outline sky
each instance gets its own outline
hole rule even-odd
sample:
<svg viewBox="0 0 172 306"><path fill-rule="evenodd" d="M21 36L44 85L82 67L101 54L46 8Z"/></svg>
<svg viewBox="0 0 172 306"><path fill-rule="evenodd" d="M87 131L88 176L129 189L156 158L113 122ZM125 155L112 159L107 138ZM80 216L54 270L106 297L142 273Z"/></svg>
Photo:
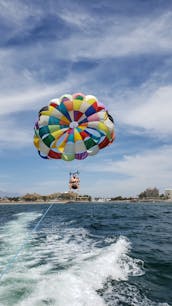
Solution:
<svg viewBox="0 0 172 306"><path fill-rule="evenodd" d="M68 191L69 172L79 170L81 182L80 193L95 196L136 196L147 188L157 187L162 194L165 188L172 188L172 7L172 0L123 0L119 1L107 0L49 0L45 1L21 0L0 0L0 191L21 194L37 192L43 194ZM40 108L48 104L51 99L57 98L66 93L72 94L78 92L95 95L97 99L106 105L115 122L116 140L111 146L102 150L95 156L89 157L82 161L67 162L60 160L45 160L40 158L33 144L34 125Z"/></svg>

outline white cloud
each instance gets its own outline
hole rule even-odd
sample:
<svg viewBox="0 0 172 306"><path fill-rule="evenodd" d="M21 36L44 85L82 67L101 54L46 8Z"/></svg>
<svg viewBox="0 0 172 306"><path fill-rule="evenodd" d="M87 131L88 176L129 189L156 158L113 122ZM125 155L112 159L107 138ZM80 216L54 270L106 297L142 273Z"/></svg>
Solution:
<svg viewBox="0 0 172 306"><path fill-rule="evenodd" d="M36 45L24 47L21 50L17 48L1 50L1 71L2 77L1 84L0 107L0 113L1 117L10 113L14 113L33 108L37 109L50 99L63 93L70 90L77 85L85 84L91 76L85 74L85 77L76 75L69 73L66 79L58 84L46 85L34 79L32 73L26 69L21 69L22 65L17 67L15 63L24 63L24 59L30 57L30 62L34 56L44 55L51 56L73 60L82 57L92 58L91 59L112 57L146 53L154 53L169 52L172 48L172 15L170 12L157 17L125 19L118 16L118 20L111 20L107 27L104 27L104 20L98 20L97 16L92 17L89 13L82 10L80 14L60 10L58 16L69 23L76 24L78 27L87 20L91 20L91 26L98 25L96 30L92 32L87 28L83 28L80 32L73 32L70 38L58 40L58 55L55 56L57 41L49 42L46 48L40 45ZM124 124L127 124L133 128L142 128L148 132L160 135L170 135L172 132L171 118L172 114L172 86L166 86L162 87L155 86L152 88L146 85L139 89L133 93L126 90L125 101L121 99L119 107L115 113L115 117ZM8 10L8 1L1 1L1 12L6 21L12 20L16 27L22 25L24 30L27 26L29 16L37 16L37 19L43 17L44 13L38 6L34 12L33 6L28 6L19 1L14 1ZM17 126L15 134L22 140L22 137ZM96 73L91 72L95 78ZM5 134L2 129L1 135ZM117 96L113 101L118 100ZM16 10L19 12L17 15Z"/></svg>
<svg viewBox="0 0 172 306"><path fill-rule="evenodd" d="M57 16L58 16L66 22L72 25L76 26L80 29L89 29L87 28L93 26L95 21L93 20L96 19L87 12L81 9L83 8L79 7L80 8L76 10L76 8L73 10L72 11L68 9L64 9L64 8L57 12L56 11Z"/></svg>
<svg viewBox="0 0 172 306"><path fill-rule="evenodd" d="M33 136L33 131L27 130L23 124L21 126L20 120L15 120L15 115L22 111L26 111L35 110L35 118L37 118L37 113L42 106L48 105L49 101L53 98L57 98L66 93L72 93L79 88L86 79L86 76L80 76L79 81L75 74L71 74L69 73L64 81L54 84L50 85L36 84L36 86L32 85L34 81L31 76L31 85L30 82L27 88L27 82L22 90L17 90L10 92L2 92L0 95L0 133L1 149L7 146L16 147L20 147L28 145L31 143ZM13 119L11 118L13 115Z"/></svg>
<svg viewBox="0 0 172 306"><path fill-rule="evenodd" d="M0 3L0 12L1 18L7 21L9 22L7 23L20 24L22 21L26 20L25 19L28 15L28 6L20 1L15 0L12 2L8 0L1 0Z"/></svg>
<svg viewBox="0 0 172 306"><path fill-rule="evenodd" d="M150 86L148 81L145 86L143 86L134 91L126 91L125 96L119 97L115 97L116 100L118 100L114 111L119 122L132 128L134 132L139 132L140 127L140 133L146 132L150 136L167 137L172 135L172 85L164 86L158 86L158 84L152 86L152 83L150 79Z"/></svg>
<svg viewBox="0 0 172 306"><path fill-rule="evenodd" d="M113 168L116 173L118 173L130 176L137 176L137 178L142 178L146 179L150 177L151 175L151 180L159 175L162 178L166 178L172 177L172 146L164 146L166 147L162 147L159 149L155 149L134 155L135 156L130 156L126 155L122 161L114 162ZM105 166L105 169L108 169L108 167ZM110 171L111 167L111 165L109 169Z"/></svg>
<svg viewBox="0 0 172 306"><path fill-rule="evenodd" d="M23 127L19 124L17 124L14 120L7 118L5 119L4 117L3 121L1 118L0 123L0 137L1 149L4 148L18 148L27 146L31 144L32 143L33 135L33 130L31 131L28 130Z"/></svg>
<svg viewBox="0 0 172 306"><path fill-rule="evenodd" d="M172 49L172 13L169 12L157 17L143 18L136 18L128 19L118 18L118 22L111 20L111 23L106 26L95 17L95 23L97 23L97 31L86 31L73 34L70 38L62 40L58 45L59 55L61 57L67 57L73 60L84 57L87 58L96 59L112 57L127 56L132 56L138 54L151 54L170 53ZM62 52L63 49L66 52Z"/></svg>
<svg viewBox="0 0 172 306"><path fill-rule="evenodd" d="M124 156L122 160L118 161L104 162L103 168L102 166L93 164L91 167L87 166L86 170L93 173L97 172L101 173L95 184L94 188L98 190L100 194L111 195L136 195L148 187L157 187L163 192L164 189L172 183L172 146L165 146L160 148L147 151L134 155L128 155ZM110 179L106 176L108 172ZM117 176L122 174L122 178ZM117 175L113 178L112 174ZM103 172L105 178L103 180Z"/></svg>
<svg viewBox="0 0 172 306"><path fill-rule="evenodd" d="M73 92L72 88L77 86L78 83L82 84L82 78L81 76L79 82L77 78L73 73L73 76L69 75L67 77L65 80L56 84L49 85L41 84L36 86L30 87L30 86L24 90L12 93L11 91L8 95L8 93L2 93L0 96L0 115L4 115L16 112L19 112L23 110L31 110L32 108L37 109L42 106L47 105L49 101L53 98L54 98L58 97L66 92L70 93L70 92L74 93Z"/></svg>
<svg viewBox="0 0 172 306"><path fill-rule="evenodd" d="M72 31L69 38L62 38L59 40L49 40L47 45L42 47L41 42L33 45L22 48L22 53L30 53L32 48L32 54L37 54L37 50L40 53L50 55L59 59L77 60L81 58L97 59L110 57L111 58L122 56L131 56L139 54L161 54L171 53L172 47L172 13L168 12L158 16L140 17L126 18L119 16L114 19L102 19L97 15L92 16L91 14L80 9L80 11L69 11L60 10L54 13L68 23L78 26L78 31ZM33 27L45 16L45 11L38 9L38 7L27 6L23 8L23 15L20 19L20 13L17 18L22 22L21 29L23 32L30 31L29 24ZM6 19L11 18L11 15L15 14L15 5L12 12L5 13ZM33 21L31 24L28 17L34 17ZM16 33L10 32L12 36Z"/></svg>
<svg viewBox="0 0 172 306"><path fill-rule="evenodd" d="M81 162L82 171L80 176L81 180L81 185L80 194L90 194L94 196L98 195L101 196L116 196L120 195L125 196L135 196L149 187L157 187L162 193L166 187L172 187L172 146L165 146L160 148L146 151L138 154L125 156L118 161L108 161L103 160L103 168L101 161L99 163L91 162L91 159L85 163ZM52 161L53 171L46 166L40 169L32 169L32 174L34 178L31 183L23 181L20 185L20 191L21 193L32 192L38 192L44 194L48 193L68 190L68 173L69 169L65 166L63 170L61 168L61 161ZM18 181L11 183L9 181L9 191L12 186L17 190L19 190ZM56 174L53 180L51 175L54 175L56 167L61 174L61 178L59 180ZM75 168L73 163L69 166L70 170ZM43 181L39 178L39 175L45 178ZM51 166L51 161L49 161L48 167Z"/></svg>
<svg viewBox="0 0 172 306"><path fill-rule="evenodd" d="M167 135L172 134L172 86L165 86L159 88L149 96L145 103L139 105L135 108L130 110L124 115L123 122L128 124L146 129L146 130L155 132L156 134Z"/></svg>
<svg viewBox="0 0 172 306"><path fill-rule="evenodd" d="M172 186L172 146L165 146L160 148L144 151L141 153L133 155L126 155L117 161L103 160L103 168L101 161L95 164L95 161L90 159L80 164L81 180L81 185L80 194L90 194L94 196L116 196L120 195L125 196L136 196L147 188L157 187L163 193L165 188ZM55 192L55 190L60 191L64 191L68 189L68 178L63 176L59 182L56 178L51 183L51 179L47 175L44 184L34 183L34 185L29 187L29 190L45 193ZM71 163L68 170L68 165L64 164L65 173L68 173L69 169L79 169L73 166L78 164L76 163ZM59 168L58 163L56 165L53 161L53 169ZM23 190L27 190L25 186Z"/></svg>
<svg viewBox="0 0 172 306"><path fill-rule="evenodd" d="M114 108L114 116L120 124L127 125L128 132L135 130L139 132L140 128L149 135L156 135L160 137L171 136L172 132L172 85L161 85L154 77L132 92L130 88L123 88L124 94L113 96L110 84L101 89L96 78L98 74L104 73L104 68L77 75L70 72L71 67L69 63L69 70L66 78L62 75L60 82L46 85L44 79L40 77L42 69L49 69L43 65L49 61L52 69L53 63L57 63L54 69L59 69L58 64L62 58L71 63L84 58L92 60L113 58L146 54L154 55L159 54L171 54L172 48L172 12L157 16L125 18L118 15L116 19L109 18L108 20L102 19L98 15L94 15L79 8L77 12L59 10L58 16L71 26L71 34L67 39L62 37L58 40L41 41L28 45L4 47L0 51L0 72L1 76L0 91L0 139L1 147L21 147L32 144L33 131L27 130L24 126L20 126L15 119L15 113L33 109L37 110L48 103L51 98L57 97L66 92L74 93L76 88L85 91L90 88L98 88L97 92L102 96L106 92L105 101L110 101L109 108ZM170 185L171 179L172 149L170 145L159 149L140 153L132 156L126 155L122 160L114 162L104 162L103 168L96 168L94 162L90 169L88 162L86 170L105 173L104 178L100 175L92 185L90 180L82 183L82 192L95 194L110 195L132 195L141 192L144 188L156 186L162 189ZM20 1L0 0L0 16L9 28L4 38L8 40L24 33L27 41L27 36L37 25L42 23L48 12L34 2L30 5ZM53 189L50 182L46 187L48 191ZM73 31L72 26L79 27ZM32 190L37 187L32 185ZM115 174L114 180L111 178ZM38 189L42 186L37 186Z"/></svg>
<svg viewBox="0 0 172 306"><path fill-rule="evenodd" d="M68 77L65 81L60 83L56 85L43 86L29 88L22 92L16 92L13 94L2 93L0 96L0 136L1 148L11 147L21 147L29 145L32 143L33 135L33 126L31 131L24 126L24 123L21 123L19 119L15 119L15 114L22 111L35 110L35 118L37 118L37 113L42 106L48 105L49 101L53 98L58 97L66 92L66 91L70 93L72 89L77 83L77 79Z"/></svg>
<svg viewBox="0 0 172 306"><path fill-rule="evenodd" d="M50 86L44 87L32 88L28 89L23 93L20 92L8 95L4 94L0 96L0 107L1 105L0 111L0 115L11 114L9 113L19 112L25 110L31 110L33 106L35 108L36 108L42 105L43 106L40 102L42 100L50 97L53 93L55 94L57 86ZM47 103L47 105L49 100L48 98ZM36 103L39 102L38 104Z"/></svg>
<svg viewBox="0 0 172 306"><path fill-rule="evenodd" d="M6 25L7 29L11 29L8 31L6 31L4 38L7 40L12 38L13 39L15 35L17 35L21 33L25 33L25 36L32 29L35 27L35 26L45 14L42 9L38 7L31 4L24 3L24 1L16 0L10 1L12 0L0 0L0 16L1 22L2 22Z"/></svg>
<svg viewBox="0 0 172 306"><path fill-rule="evenodd" d="M55 60L59 60L63 58L69 60L78 60L78 58L83 57L94 59L120 56L124 56L147 53L152 53L171 52L172 46L172 14L169 12L158 17L125 19L118 17L118 20L111 20L107 27L104 27L104 22L99 21L95 14L94 18L90 15L91 22L98 23L97 30L92 32L86 30L72 33L70 38L57 41L51 41L45 46L40 44L36 44L19 48L5 48L0 51L0 72L2 76L0 87L1 88L0 103L0 114L5 114L9 112L14 112L31 108L41 101L57 96L62 93L68 91L77 85L79 87L83 84L96 77L96 72L91 71L91 75L85 74L85 80L83 75L73 75L69 70L67 79L57 84L46 85L39 78L39 72L36 78L32 72L25 67L26 60L32 63L32 59L39 58L47 59L51 57ZM170 132L172 127L168 124L170 111L166 110L170 108L171 90L169 86L157 89L153 92L148 89L138 90L135 95L130 93L127 99L127 103L123 104L124 108L119 114L120 120L128 124L159 131ZM23 4L18 1L13 4L8 12L5 0L1 1L4 15L7 21L16 13L16 3L19 7ZM27 16L36 15L38 7L33 15L33 6L23 7L23 17L16 17L27 23ZM73 18L78 25L89 18L89 13L81 10L81 15L76 11L77 18ZM72 22L72 12L59 11L59 16L68 22ZM136 110L133 110L131 101L136 99L140 102L136 106ZM149 114L153 111L155 115L149 121ZM162 111L162 104L164 100L166 104ZM162 129L158 127L158 122L163 125ZM42 16L43 11L40 11L37 16ZM143 106L137 106L143 102ZM129 112L130 116L125 116ZM144 116L147 111L148 115Z"/></svg>
<svg viewBox="0 0 172 306"><path fill-rule="evenodd" d="M64 192L68 191L68 183L67 181L65 186L64 181L63 179L59 180L56 179L52 180L48 177L46 177L45 181L38 182L38 181L35 182L30 184L24 185L22 188L22 194L24 194L28 192L32 193L36 192L42 194L48 194L58 192ZM16 186L17 188L19 187L17 186Z"/></svg>

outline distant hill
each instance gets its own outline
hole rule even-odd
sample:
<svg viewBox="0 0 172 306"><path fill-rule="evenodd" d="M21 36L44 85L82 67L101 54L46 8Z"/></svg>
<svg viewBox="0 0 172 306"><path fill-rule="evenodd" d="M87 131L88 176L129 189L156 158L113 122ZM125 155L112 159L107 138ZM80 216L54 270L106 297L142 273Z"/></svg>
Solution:
<svg viewBox="0 0 172 306"><path fill-rule="evenodd" d="M1 198L12 197L16 197L21 196L19 195L21 194L12 192L4 191L0 190L0 196Z"/></svg>

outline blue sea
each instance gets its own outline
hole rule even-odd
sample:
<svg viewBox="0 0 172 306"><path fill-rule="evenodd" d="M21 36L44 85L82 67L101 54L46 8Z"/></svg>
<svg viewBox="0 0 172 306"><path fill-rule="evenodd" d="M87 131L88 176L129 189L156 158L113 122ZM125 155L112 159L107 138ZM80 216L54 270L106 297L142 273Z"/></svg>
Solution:
<svg viewBox="0 0 172 306"><path fill-rule="evenodd" d="M74 203L70 204L54 204L39 225L39 221L50 205L45 204L19 205L0 205L0 268L1 272L0 289L0 306L42 306L46 305L69 306L129 306L163 306L172 305L172 203L106 203Z"/></svg>

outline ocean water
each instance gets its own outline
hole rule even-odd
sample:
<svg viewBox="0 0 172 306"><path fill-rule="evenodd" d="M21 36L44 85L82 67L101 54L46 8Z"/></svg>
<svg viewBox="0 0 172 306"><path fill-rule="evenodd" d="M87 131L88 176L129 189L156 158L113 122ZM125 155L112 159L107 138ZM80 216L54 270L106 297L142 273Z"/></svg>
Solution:
<svg viewBox="0 0 172 306"><path fill-rule="evenodd" d="M117 305L148 306L163 306L172 305L172 204L162 203L155 204L147 203L128 203L90 204L75 203L71 204L55 204L48 212L35 232L32 231L49 205L0 205L0 268L1 272L0 289L0 306L42 306L47 305L70 306L113 306Z"/></svg>

